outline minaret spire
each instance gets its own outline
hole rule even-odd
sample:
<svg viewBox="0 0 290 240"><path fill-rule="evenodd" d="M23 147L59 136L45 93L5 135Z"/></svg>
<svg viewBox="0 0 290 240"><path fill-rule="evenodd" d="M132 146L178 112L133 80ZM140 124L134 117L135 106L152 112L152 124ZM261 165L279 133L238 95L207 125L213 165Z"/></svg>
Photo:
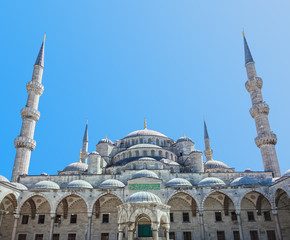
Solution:
<svg viewBox="0 0 290 240"><path fill-rule="evenodd" d="M14 143L16 150L17 148L14 164L12 175L11 182L16 182L20 175L28 174L28 170L30 161L31 153L35 148L37 142L33 139L35 128L36 123L39 119L40 113L38 110L39 98L42 94L44 90L42 83L41 85L44 66L44 52L45 38L44 38L37 58L35 63L33 72L32 79L26 86L28 94L28 98L27 100L26 107L21 110L21 116L23 120L20 135L15 139Z"/></svg>
<svg viewBox="0 0 290 240"><path fill-rule="evenodd" d="M244 32L243 34L244 41L245 59L245 65L247 73L248 79L245 86L250 95L252 103L252 107L250 110L250 115L254 118L257 132L258 136L255 138L255 142L258 148L260 148L261 153L264 167L264 171L272 172L274 177L278 177L281 176L280 169L276 153L275 146L277 142L277 138L275 134L271 130L269 123L268 117L269 111L269 106L264 102L261 91L263 83L261 78L257 77L257 73L255 67L255 63L253 59L246 40Z"/></svg>
<svg viewBox="0 0 290 240"><path fill-rule="evenodd" d="M82 163L86 163L88 156L88 122L87 120L86 124L83 140L81 155L81 161Z"/></svg>
<svg viewBox="0 0 290 240"><path fill-rule="evenodd" d="M210 141L207 128L205 120L205 117L204 119L204 135L205 149L204 154L206 157L206 161L212 160L212 156L213 152L210 146Z"/></svg>

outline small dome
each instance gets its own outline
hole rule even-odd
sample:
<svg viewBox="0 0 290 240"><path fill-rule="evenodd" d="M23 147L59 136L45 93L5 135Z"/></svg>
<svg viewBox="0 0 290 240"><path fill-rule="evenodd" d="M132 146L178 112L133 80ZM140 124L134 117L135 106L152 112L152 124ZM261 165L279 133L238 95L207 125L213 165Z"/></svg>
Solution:
<svg viewBox="0 0 290 240"><path fill-rule="evenodd" d="M1 175L0 176L0 182L9 182L9 180L5 177Z"/></svg>
<svg viewBox="0 0 290 240"><path fill-rule="evenodd" d="M184 142L184 141L188 142L192 142L193 143L192 139L188 138L190 137L182 136L184 137L180 137L177 141L177 143Z"/></svg>
<svg viewBox="0 0 290 240"><path fill-rule="evenodd" d="M276 181L277 180L280 178L269 178L264 180L261 182L261 185L265 186L269 186L274 184Z"/></svg>
<svg viewBox="0 0 290 240"><path fill-rule="evenodd" d="M103 181L99 186L99 188L106 189L122 188L125 186L121 181L114 179L110 179Z"/></svg>
<svg viewBox="0 0 290 240"><path fill-rule="evenodd" d="M84 163L80 162L77 162L73 163L64 168L63 171L80 171L84 172L88 169L88 165Z"/></svg>
<svg viewBox="0 0 290 240"><path fill-rule="evenodd" d="M158 178L157 174L151 171L147 170L141 170L139 171L133 175L132 179L136 178L140 178L144 177L149 178Z"/></svg>
<svg viewBox="0 0 290 240"><path fill-rule="evenodd" d="M161 203L161 201L159 197L152 193L148 192L136 192L127 198L126 202L129 203Z"/></svg>
<svg viewBox="0 0 290 240"><path fill-rule="evenodd" d="M44 172L45 173L41 173L42 176L48 176L48 174Z"/></svg>
<svg viewBox="0 0 290 240"><path fill-rule="evenodd" d="M244 172L252 172L252 170L248 168L247 169L246 168Z"/></svg>
<svg viewBox="0 0 290 240"><path fill-rule="evenodd" d="M180 164L174 161L167 159L164 158L159 161L165 164L167 164L173 166L179 166Z"/></svg>
<svg viewBox="0 0 290 240"><path fill-rule="evenodd" d="M239 186L254 185L260 184L259 180L255 178L251 177L250 177L244 176L246 177L240 177L235 179L231 182L231 186Z"/></svg>
<svg viewBox="0 0 290 240"><path fill-rule="evenodd" d="M101 139L98 143L98 144L103 143L112 144L113 146L113 142L109 139L107 137L103 139Z"/></svg>
<svg viewBox="0 0 290 240"><path fill-rule="evenodd" d="M199 182L198 186L206 186L204 187L209 186L225 186L225 184L221 179L214 177L208 177L203 179Z"/></svg>
<svg viewBox="0 0 290 240"><path fill-rule="evenodd" d="M10 183L15 186L17 189L22 190L27 190L27 187L24 185L20 183L14 182Z"/></svg>
<svg viewBox="0 0 290 240"><path fill-rule="evenodd" d="M44 189L51 190L56 190L60 189L59 185L52 181L41 181L37 183L33 186L32 185L32 189L39 189L46 190Z"/></svg>
<svg viewBox="0 0 290 240"><path fill-rule="evenodd" d="M161 149L161 147L157 145L151 144L136 144L138 145L134 145L128 148L129 149L146 148L156 148Z"/></svg>
<svg viewBox="0 0 290 240"><path fill-rule="evenodd" d="M167 186L173 188L183 188L192 187L192 185L188 180L181 178L174 178L167 182Z"/></svg>
<svg viewBox="0 0 290 240"><path fill-rule="evenodd" d="M163 134L159 132L153 130L149 130L146 128L144 129L135 131L127 135L125 138L131 137L142 136L155 136L167 138L168 137Z"/></svg>
<svg viewBox="0 0 290 240"><path fill-rule="evenodd" d="M207 169L220 168L229 168L226 164L220 161L214 160L210 160L204 163L204 167Z"/></svg>
<svg viewBox="0 0 290 240"><path fill-rule="evenodd" d="M93 189L92 185L86 181L82 180L73 180L75 181L71 181L67 186L67 188L82 188L89 189Z"/></svg>
<svg viewBox="0 0 290 240"><path fill-rule="evenodd" d="M290 169L289 169L281 176L284 177L289 177L290 175Z"/></svg>

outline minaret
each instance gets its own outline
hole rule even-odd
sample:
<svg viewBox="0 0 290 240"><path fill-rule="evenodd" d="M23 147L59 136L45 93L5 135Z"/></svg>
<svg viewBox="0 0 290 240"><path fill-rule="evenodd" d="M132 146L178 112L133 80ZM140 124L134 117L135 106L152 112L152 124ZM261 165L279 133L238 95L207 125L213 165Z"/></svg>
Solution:
<svg viewBox="0 0 290 240"><path fill-rule="evenodd" d="M280 170L276 153L275 146L277 142L277 138L275 134L271 131L268 119L269 107L263 100L261 89L262 89L263 82L261 78L257 77L257 75L255 67L255 63L253 59L245 37L244 32L243 33L244 44L245 60L245 65L248 79L245 86L250 95L252 103L252 107L249 112L254 119L258 136L255 138L255 142L258 148L260 148L264 167L264 171L272 172L274 177L278 177L281 176Z"/></svg>
<svg viewBox="0 0 290 240"><path fill-rule="evenodd" d="M205 149L204 154L206 157L206 161L212 160L212 156L213 152L210 146L210 141L208 133L206 123L204 118L204 135Z"/></svg>
<svg viewBox="0 0 290 240"><path fill-rule="evenodd" d="M35 127L36 123L39 119L40 113L38 110L39 98L42 94L44 90L42 83L41 85L44 66L44 57L45 35L36 60L31 81L27 83L26 88L27 88L28 96L26 107L21 110L21 116L23 120L20 135L15 139L14 144L17 150L12 174L11 182L16 182L19 176L28 173L28 170L30 161L31 151L33 151L36 145L36 141L33 139L34 135Z"/></svg>
<svg viewBox="0 0 290 240"><path fill-rule="evenodd" d="M88 152L88 121L87 121L84 134L82 148L81 161L82 163L86 163L89 153Z"/></svg>

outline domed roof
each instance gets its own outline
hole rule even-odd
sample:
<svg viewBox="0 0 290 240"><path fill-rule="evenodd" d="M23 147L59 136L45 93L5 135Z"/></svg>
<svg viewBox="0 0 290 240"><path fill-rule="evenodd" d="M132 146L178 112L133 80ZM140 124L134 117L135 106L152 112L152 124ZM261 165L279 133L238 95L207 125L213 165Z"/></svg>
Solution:
<svg viewBox="0 0 290 240"><path fill-rule="evenodd" d="M240 177L235 179L231 182L231 186L240 186L251 185L255 185L260 184L259 180L255 178L251 177L244 176L246 177Z"/></svg>
<svg viewBox="0 0 290 240"><path fill-rule="evenodd" d="M221 179L214 177L208 177L203 179L199 182L198 186L225 186L225 184Z"/></svg>
<svg viewBox="0 0 290 240"><path fill-rule="evenodd" d="M113 144L113 142L109 139L107 137L103 139L101 139L98 143L98 144L102 143Z"/></svg>
<svg viewBox="0 0 290 240"><path fill-rule="evenodd" d="M181 178L174 178L167 182L167 186L173 188L181 188L192 187L192 185L188 180Z"/></svg>
<svg viewBox="0 0 290 240"><path fill-rule="evenodd" d="M177 140L177 143L184 142L182 141L192 142L193 143L192 139L188 138L190 137L183 136L181 137Z"/></svg>
<svg viewBox="0 0 290 240"><path fill-rule="evenodd" d="M159 132L145 128L146 129L139 130L132 132L123 138L133 137L140 136L155 136L167 138L168 137L163 134Z"/></svg>
<svg viewBox="0 0 290 240"><path fill-rule="evenodd" d="M289 169L286 171L285 172L282 176L282 177L286 177L290 176L290 169Z"/></svg>
<svg viewBox="0 0 290 240"><path fill-rule="evenodd" d="M126 202L129 203L161 203L161 201L159 197L152 193L148 192L136 192L127 198Z"/></svg>
<svg viewBox="0 0 290 240"><path fill-rule="evenodd" d="M160 160L160 162L170 165L175 166L179 166L180 164L174 161L164 158Z"/></svg>
<svg viewBox="0 0 290 240"><path fill-rule="evenodd" d="M0 176L0 182L9 182L9 180L5 177L1 175Z"/></svg>
<svg viewBox="0 0 290 240"><path fill-rule="evenodd" d="M14 182L10 183L15 186L17 189L22 190L27 190L27 187L24 185L20 183Z"/></svg>
<svg viewBox="0 0 290 240"><path fill-rule="evenodd" d="M146 148L157 148L161 149L161 147L157 145L151 144L136 144L138 145L134 145L128 148L129 149Z"/></svg>
<svg viewBox="0 0 290 240"><path fill-rule="evenodd" d="M210 160L204 163L204 167L208 169L219 168L229 168L226 164L220 161L214 160Z"/></svg>
<svg viewBox="0 0 290 240"><path fill-rule="evenodd" d="M145 177L150 178L159 178L156 173L153 172L148 170L141 170L139 171L133 175L132 179Z"/></svg>
<svg viewBox="0 0 290 240"><path fill-rule="evenodd" d="M114 179L110 179L103 181L99 186L99 188L106 189L119 188L123 188L125 186L121 181Z"/></svg>
<svg viewBox="0 0 290 240"><path fill-rule="evenodd" d="M268 178L264 180L261 182L261 185L265 186L269 186L274 184L276 181L277 180L280 178Z"/></svg>
<svg viewBox="0 0 290 240"><path fill-rule="evenodd" d="M92 185L86 181L82 180L73 180L75 181L71 181L67 186L67 188L82 188L89 189L93 189Z"/></svg>
<svg viewBox="0 0 290 240"><path fill-rule="evenodd" d="M44 189L51 190L56 190L60 189L60 188L58 184L52 181L44 180L46 181L41 181L37 183L33 186L32 185L32 189L39 189L46 190Z"/></svg>
<svg viewBox="0 0 290 240"><path fill-rule="evenodd" d="M87 170L88 169L88 165L84 163L80 162L74 162L76 163L72 163L63 169L63 171L83 171L83 172Z"/></svg>
<svg viewBox="0 0 290 240"><path fill-rule="evenodd" d="M138 161L140 160L143 161L141 160L146 161L155 161L157 160L151 157L142 157L138 159Z"/></svg>

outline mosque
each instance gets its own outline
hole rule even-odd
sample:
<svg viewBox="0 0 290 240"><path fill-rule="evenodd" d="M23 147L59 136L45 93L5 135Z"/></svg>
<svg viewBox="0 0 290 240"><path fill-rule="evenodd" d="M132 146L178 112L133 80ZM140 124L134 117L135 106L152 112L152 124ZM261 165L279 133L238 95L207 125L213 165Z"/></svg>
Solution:
<svg viewBox="0 0 290 240"><path fill-rule="evenodd" d="M247 79L245 86L250 95L252 103L250 114L255 120L257 135L255 142L261 153L265 171L252 171L248 169L242 172L236 172L234 168L214 159L206 124L204 121L204 136L205 148L203 152L196 149L194 141L185 135L175 140L157 131L148 129L145 121L144 128L130 133L120 140L111 141L107 137L99 141L94 152L88 153L88 124L85 129L79 161L71 163L55 175L42 174L38 175L28 175L28 171L31 154L37 144L34 138L35 125L41 115L38 109L39 99L43 92L42 78L44 67L44 58L45 38L42 44L34 66L32 80L26 84L28 95L26 106L21 110L22 124L20 135L15 140L16 154L11 181L0 175L0 240L129 240L198 240L231 240L283 240L290 239L290 169L281 175L275 148L277 137L271 130L268 119L269 107L264 101L261 92L263 81L257 75L254 61L244 35L245 64Z"/></svg>

